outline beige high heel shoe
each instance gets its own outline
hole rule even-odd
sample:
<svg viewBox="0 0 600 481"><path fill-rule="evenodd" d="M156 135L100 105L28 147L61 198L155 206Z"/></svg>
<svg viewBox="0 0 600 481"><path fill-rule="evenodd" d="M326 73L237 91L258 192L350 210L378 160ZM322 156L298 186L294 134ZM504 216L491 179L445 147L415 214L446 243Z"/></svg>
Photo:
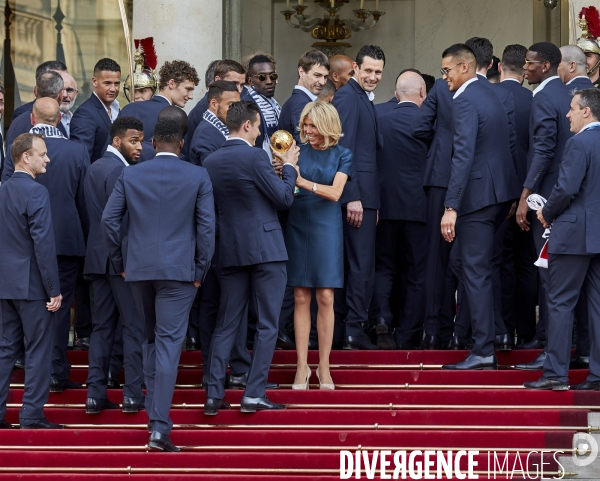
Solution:
<svg viewBox="0 0 600 481"><path fill-rule="evenodd" d="M331 384L327 383L321 383L321 381L319 375L319 371L317 367L316 374L319 381L319 385L321 390L334 390L335 388L335 386L332 382Z"/></svg>
<svg viewBox="0 0 600 481"><path fill-rule="evenodd" d="M292 386L291 386L293 390L308 390L309 388L309 381L312 373L309 367L305 383L296 384L292 384Z"/></svg>

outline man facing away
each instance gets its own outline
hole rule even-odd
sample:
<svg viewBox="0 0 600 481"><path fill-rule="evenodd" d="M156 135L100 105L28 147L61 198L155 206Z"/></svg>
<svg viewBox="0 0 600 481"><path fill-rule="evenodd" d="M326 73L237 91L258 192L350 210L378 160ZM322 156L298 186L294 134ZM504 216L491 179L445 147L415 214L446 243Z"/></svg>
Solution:
<svg viewBox="0 0 600 481"><path fill-rule="evenodd" d="M102 221L112 267L130 283L137 309L146 326L147 345L145 357L147 391L146 408L149 419L149 447L163 451L180 451L168 437L173 425L169 415L182 345L184 340L190 311L197 289L207 273L213 253L215 232L214 203L211 182L205 169L182 161L178 158L183 142L182 130L179 123L171 119L157 122L154 130L153 145L157 153L156 157L133 168L124 169L109 199L102 217ZM124 215L128 213L127 246L122 243L121 228Z"/></svg>

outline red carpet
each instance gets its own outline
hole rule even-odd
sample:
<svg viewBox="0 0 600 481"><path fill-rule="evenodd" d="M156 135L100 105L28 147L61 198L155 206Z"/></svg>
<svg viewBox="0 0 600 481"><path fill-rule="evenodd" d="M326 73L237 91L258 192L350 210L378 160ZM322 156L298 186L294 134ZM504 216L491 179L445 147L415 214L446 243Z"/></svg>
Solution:
<svg viewBox="0 0 600 481"><path fill-rule="evenodd" d="M267 392L271 400L289 405L285 411L242 414L239 410L241 391L227 390L226 398L234 407L214 417L203 416L204 391L198 387L202 374L200 352L183 352L171 414L175 426L170 439L183 449L181 453L147 452L147 413L125 414L120 411L105 411L98 415L85 414L86 390L72 390L50 395L46 416L51 421L68 425L64 431L0 431L0 480L134 480L139 479L176 480L340 479L340 450L388 450L389 474L394 473L393 452L406 451L408 456L418 450L478 450L472 456L479 479L495 479L507 479L506 469L516 468L511 479L535 479L536 467L544 463L544 477L553 477L560 467L548 451L569 450L575 431L587 432L587 412L600 406L600 392L544 392L524 390L522 382L537 379L541 373L516 371L509 366L536 358L537 351L517 351L498 355L502 367L499 371L442 372L439 365L463 359L465 352L443 351L332 352L331 360L336 391L320 391L314 374L310 391L292 391L289 387L294 377L295 352L277 351L268 380L282 384L282 389ZM14 371L6 421L17 424L22 391L23 371ZM69 352L73 379L84 383L87 375L87 353L82 351ZM571 371L570 379L573 384L585 380L586 371ZM121 390L109 390L109 399L121 402ZM415 466L425 462L424 453L415 453ZM457 463L466 473L468 462L466 454ZM309 362L316 363L318 352L310 352ZM374 479L381 479L378 464ZM364 471L360 479L369 479Z"/></svg>

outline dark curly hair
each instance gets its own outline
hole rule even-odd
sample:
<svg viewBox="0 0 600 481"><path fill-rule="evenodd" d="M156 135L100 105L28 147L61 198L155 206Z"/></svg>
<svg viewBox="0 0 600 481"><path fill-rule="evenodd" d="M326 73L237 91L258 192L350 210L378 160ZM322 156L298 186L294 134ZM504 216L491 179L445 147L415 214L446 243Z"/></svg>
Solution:
<svg viewBox="0 0 600 481"><path fill-rule="evenodd" d="M164 89L172 78L177 85L187 80L192 81L196 87L200 82L196 69L189 64L188 62L180 60L175 60L171 62L165 62L160 69L159 74L159 90Z"/></svg>

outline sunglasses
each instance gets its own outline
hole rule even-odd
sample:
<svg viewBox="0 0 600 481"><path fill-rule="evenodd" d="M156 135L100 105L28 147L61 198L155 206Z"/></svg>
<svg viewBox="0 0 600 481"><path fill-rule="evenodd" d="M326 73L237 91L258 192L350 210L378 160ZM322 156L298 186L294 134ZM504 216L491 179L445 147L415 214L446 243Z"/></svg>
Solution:
<svg viewBox="0 0 600 481"><path fill-rule="evenodd" d="M62 90L66 91L69 94L76 92L78 92L78 89L70 88L66 88Z"/></svg>
<svg viewBox="0 0 600 481"><path fill-rule="evenodd" d="M461 65L462 64L466 62L461 62L449 68L441 68L440 71L442 75L443 76L447 76L450 70L451 70L457 66Z"/></svg>
<svg viewBox="0 0 600 481"><path fill-rule="evenodd" d="M266 81L267 77L269 77L272 81L276 81L278 78L278 74L276 73L273 73L269 74L264 74L252 75L250 76L255 77L259 79L259 81L263 82Z"/></svg>

